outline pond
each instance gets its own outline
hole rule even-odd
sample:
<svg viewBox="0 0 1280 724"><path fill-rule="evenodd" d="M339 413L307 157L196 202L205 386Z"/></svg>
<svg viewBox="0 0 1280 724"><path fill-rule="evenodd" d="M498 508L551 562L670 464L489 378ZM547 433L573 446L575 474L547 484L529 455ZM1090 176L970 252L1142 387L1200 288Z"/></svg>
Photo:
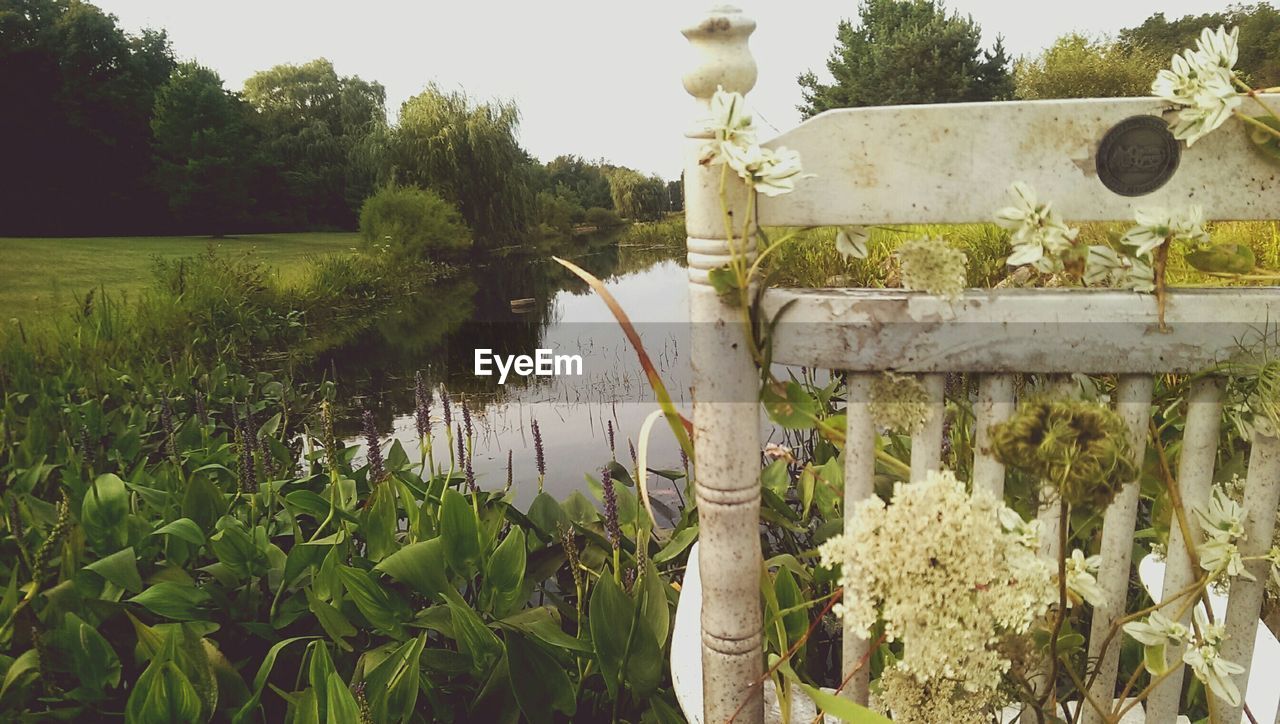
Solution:
<svg viewBox="0 0 1280 724"><path fill-rule="evenodd" d="M479 486L490 490L505 486L509 454L514 462L513 487L522 506L538 492L531 422L537 421L543 438L546 464L545 490L560 499L586 487L584 472L597 473L611 458L607 430L612 422L617 460L631 469L631 449L645 417L658 407L635 353L601 299L547 254L475 262L444 281L427 286L404 303L363 327L363 333L322 356L316 372L337 380L340 394L355 407L366 405L373 409L385 441L394 436L414 460L420 458L414 418L414 373L420 370L436 393L433 400L437 461L444 445L439 390L444 386L454 403L454 425L460 424L459 401L465 400L475 424L474 468ZM687 338L687 280L682 250L668 246L618 244L613 238L582 242L576 249L556 251L602 279L636 324L646 348L683 413L688 416L690 375ZM539 349L582 358L581 375L519 376L512 371L502 385L496 376L475 375L475 349L491 349L495 355L532 355ZM649 469L683 470L679 448L666 424L660 420L650 436ZM655 499L673 508L681 502L674 484L652 475L650 481ZM349 422L341 432L353 439L359 432Z"/></svg>

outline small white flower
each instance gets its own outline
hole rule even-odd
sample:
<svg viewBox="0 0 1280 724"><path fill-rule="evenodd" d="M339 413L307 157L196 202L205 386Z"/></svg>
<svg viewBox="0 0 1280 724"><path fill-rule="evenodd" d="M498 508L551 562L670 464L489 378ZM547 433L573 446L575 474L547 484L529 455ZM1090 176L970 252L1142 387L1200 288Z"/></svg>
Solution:
<svg viewBox="0 0 1280 724"><path fill-rule="evenodd" d="M1031 265L1041 272L1061 271L1060 254L1072 246L1079 230L1069 227L1055 216L1050 203L1039 204L1034 189L1022 182L1014 182L1009 190L1015 205L998 210L994 216L995 223L1001 227L1012 231L1011 239L1014 249L1006 263L1011 266Z"/></svg>
<svg viewBox="0 0 1280 724"><path fill-rule="evenodd" d="M1204 219L1203 210L1198 206L1191 206L1182 211L1173 211L1163 208L1149 208L1135 211L1136 226L1132 227L1121 239L1123 243L1135 247L1133 256L1145 256L1167 241L1181 241L1197 246L1207 243L1211 239L1203 227Z"/></svg>
<svg viewBox="0 0 1280 724"><path fill-rule="evenodd" d="M1202 529L1210 539L1231 542L1244 536L1244 511L1241 505L1231 498L1223 487L1214 487L1210 497L1205 506L1198 508L1194 511Z"/></svg>
<svg viewBox="0 0 1280 724"><path fill-rule="evenodd" d="M1125 624L1122 629L1136 640L1147 646L1159 646L1171 643L1176 646L1181 646L1188 636L1188 630L1186 626L1169 618L1158 611L1154 611L1146 620L1134 621Z"/></svg>
<svg viewBox="0 0 1280 724"><path fill-rule="evenodd" d="M721 86L713 95L709 107L709 114L705 122L705 129L714 134L715 140L705 146L700 161L704 164L714 164L722 161L725 145L748 147L755 145L756 139L752 115L748 112L745 100L741 93L733 92L725 92Z"/></svg>
<svg viewBox="0 0 1280 724"><path fill-rule="evenodd" d="M1038 549L1042 524L1038 519L1025 520L1014 510L1007 506L1002 506L998 511L998 518L1005 531L1014 535L1020 543L1030 549Z"/></svg>
<svg viewBox="0 0 1280 724"><path fill-rule="evenodd" d="M1195 607L1194 616L1199 632L1199 645L1205 645L1217 647L1225 640L1225 625L1221 622L1210 622L1204 607Z"/></svg>
<svg viewBox="0 0 1280 724"><path fill-rule="evenodd" d="M1237 545L1228 539L1211 538L1199 547L1200 564L1203 569L1215 574L1225 574L1232 577L1238 576L1251 581L1257 579L1244 566L1244 562Z"/></svg>
<svg viewBox="0 0 1280 724"><path fill-rule="evenodd" d="M771 149L756 145L744 146L726 143L721 145L723 161L757 191L771 197L794 191L795 179L801 175L801 166L798 152L782 147Z"/></svg>
<svg viewBox="0 0 1280 724"><path fill-rule="evenodd" d="M1231 706L1240 706L1240 692L1231 677L1244 672L1244 667L1220 657L1217 647L1210 645L1202 645L1188 648L1184 653L1183 661L1191 667L1196 677L1207 686L1214 695L1222 699Z"/></svg>
<svg viewBox="0 0 1280 724"><path fill-rule="evenodd" d="M1079 549L1075 549L1066 561L1066 583L1068 591L1074 595L1068 597L1068 606L1072 607L1075 598L1087 602L1096 607L1101 606L1105 601L1106 595L1093 574L1096 573L1101 562L1101 556L1087 556Z"/></svg>
<svg viewBox="0 0 1280 724"><path fill-rule="evenodd" d="M1114 287L1130 289L1141 292L1150 292L1155 289L1153 269L1148 256L1135 256L1118 252L1106 245L1090 245L1084 273L1084 281L1089 284L1106 284Z"/></svg>
<svg viewBox="0 0 1280 724"><path fill-rule="evenodd" d="M1152 86L1152 93L1169 102L1183 107L1172 130L1174 137L1186 141L1189 147L1222 124L1242 102L1234 86L1234 67L1238 54L1238 28L1228 32L1221 27L1215 31L1205 28L1198 41L1196 50L1188 50L1173 56L1170 68L1160 70Z"/></svg>
<svg viewBox="0 0 1280 724"><path fill-rule="evenodd" d="M864 259L868 257L867 243L870 237L868 230L860 225L853 227L842 227L838 230L835 240L835 247L837 251L845 261L853 258Z"/></svg>

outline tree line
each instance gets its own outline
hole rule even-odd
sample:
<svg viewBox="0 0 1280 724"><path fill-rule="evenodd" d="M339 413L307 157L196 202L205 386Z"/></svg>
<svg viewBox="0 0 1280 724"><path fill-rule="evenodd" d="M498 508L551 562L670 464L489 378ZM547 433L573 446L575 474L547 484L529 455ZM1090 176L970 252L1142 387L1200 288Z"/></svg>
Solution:
<svg viewBox="0 0 1280 724"><path fill-rule="evenodd" d="M354 229L362 203L379 188L395 185L429 188L456 208L481 246L518 243L537 233L568 233L574 226L608 224L619 218L653 219L677 205L667 181L606 163L567 156L542 164L518 144L519 110L507 101L478 102L464 94L430 85L401 105L398 123L388 124L385 87L376 82L339 74L327 59L273 67L249 77L241 91L229 90L214 69L178 60L164 30L124 33L114 16L80 0L0 0L0 88L13 103L11 112L0 113L0 158L4 159L0 197L0 235L209 234Z"/></svg>
<svg viewBox="0 0 1280 724"><path fill-rule="evenodd" d="M826 83L811 71L798 77L804 101L798 108L806 118L832 108L882 105L1053 98L1147 96L1157 70L1167 66L1173 54L1193 45L1202 28L1222 25L1240 28L1240 57L1237 65L1254 87L1280 86L1280 12L1269 3L1237 4L1217 12L1171 19L1158 11L1138 26L1120 29L1114 37L1088 37L1075 33L1065 34L1039 55L1011 60L1000 37L988 48L982 48L980 27L971 17L952 12L939 0L862 0L857 23L847 19L838 25L835 46L825 66L833 80Z"/></svg>

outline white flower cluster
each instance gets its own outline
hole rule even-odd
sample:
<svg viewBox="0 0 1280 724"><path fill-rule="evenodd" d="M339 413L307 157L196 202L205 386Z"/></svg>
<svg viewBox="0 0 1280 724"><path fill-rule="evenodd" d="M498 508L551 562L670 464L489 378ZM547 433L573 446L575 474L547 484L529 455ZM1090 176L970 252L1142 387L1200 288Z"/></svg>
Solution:
<svg viewBox="0 0 1280 724"><path fill-rule="evenodd" d="M1226 490L1221 487L1215 487L1206 506L1194 511L1207 540L1198 547L1201 568L1217 576L1241 577L1251 581L1256 579L1246 568L1237 543L1244 535L1244 511L1241 505L1230 497Z"/></svg>
<svg viewBox="0 0 1280 724"><path fill-rule="evenodd" d="M885 372L874 379L871 386L868 410L876 424L881 428L894 433L910 435L920 430L929 420L932 414L928 392L915 376Z"/></svg>
<svg viewBox="0 0 1280 724"><path fill-rule="evenodd" d="M1238 27L1228 32L1223 26L1215 30L1204 28L1195 48L1173 56L1170 69L1161 69L1152 85L1152 94L1182 107L1172 129L1173 137L1184 140L1190 146L1220 126L1242 102L1234 86L1235 76L1234 66L1238 55Z"/></svg>
<svg viewBox="0 0 1280 724"><path fill-rule="evenodd" d="M923 291L953 300L958 299L966 284L967 256L961 251L951 247L942 239L927 236L910 240L902 244L895 253L900 263L902 285L904 289Z"/></svg>
<svg viewBox="0 0 1280 724"><path fill-rule="evenodd" d="M1087 602L1095 607L1104 606L1105 598L1105 592L1098 583L1095 576L1101 563L1101 555L1086 556L1080 549L1075 549L1069 558L1065 559L1066 577L1066 584L1068 592L1068 607L1072 607L1076 602Z"/></svg>
<svg viewBox="0 0 1280 724"><path fill-rule="evenodd" d="M710 114L706 128L714 134L714 140L705 146L699 162L705 165L725 163L755 190L768 196L775 196L791 192L802 170L798 152L782 147L772 149L763 147L758 144L752 116L748 113L743 96L736 92L727 92L719 87L710 102Z"/></svg>
<svg viewBox="0 0 1280 724"><path fill-rule="evenodd" d="M1056 597L1049 564L1036 555L1034 530L987 492L968 493L951 472L933 472L920 482L897 484L889 506L874 496L857 504L844 533L825 542L819 549L824 566L839 566L844 601L835 608L846 626L866 638L877 621L883 621L887 640L903 639L904 656L899 666L923 684L947 680L975 695L992 697L1012 663L997 648L1003 639L1026 634L1033 623L1042 618Z"/></svg>
<svg viewBox="0 0 1280 724"><path fill-rule="evenodd" d="M1181 211L1162 208L1154 208L1134 211L1136 224L1122 238L1122 242L1134 247L1133 256L1147 256L1155 249L1166 242L1184 242L1197 247L1207 244L1211 238L1203 227L1204 215L1201 207L1192 205Z"/></svg>
<svg viewBox="0 0 1280 724"><path fill-rule="evenodd" d="M896 724L953 724L991 721L995 710L1003 703L999 691L969 692L951 682L937 682L923 683L899 665L886 667L878 681L880 686L878 698L881 710L892 718Z"/></svg>
<svg viewBox="0 0 1280 724"><path fill-rule="evenodd" d="M1029 264L1039 271L1046 273L1062 271L1061 255L1074 245L1079 230L1068 226L1057 217L1050 202L1040 203L1033 188L1023 182L1014 182L1008 191L1014 200L1014 205L995 212L994 220L997 225L1013 232L1011 239L1014 249L1007 262L1011 267Z"/></svg>
<svg viewBox="0 0 1280 724"><path fill-rule="evenodd" d="M1210 623L1202 608L1195 608L1197 636L1186 626L1156 611L1144 620L1130 622L1123 626L1124 631L1146 647L1144 658L1147 668L1154 675L1160 675L1169 669L1166 652L1169 645L1178 646L1187 645L1182 658L1183 662L1191 667L1194 674L1215 695L1234 707L1240 705L1241 693L1231 677L1244 671L1244 667L1221 657L1220 648L1225 636L1224 627L1219 623Z"/></svg>

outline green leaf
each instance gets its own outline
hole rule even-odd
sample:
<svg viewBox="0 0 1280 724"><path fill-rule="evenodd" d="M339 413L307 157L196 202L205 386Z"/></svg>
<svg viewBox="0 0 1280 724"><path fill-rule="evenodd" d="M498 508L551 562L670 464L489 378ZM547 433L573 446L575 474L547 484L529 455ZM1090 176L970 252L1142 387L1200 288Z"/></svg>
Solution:
<svg viewBox="0 0 1280 724"><path fill-rule="evenodd" d="M377 629L397 639L403 638L405 633L399 611L404 605L397 606L387 591L362 570L348 566L340 566L339 576L351 599L364 617Z"/></svg>
<svg viewBox="0 0 1280 724"><path fill-rule="evenodd" d="M96 573L112 583L131 592L142 591L143 583L138 571L136 563L136 555L132 547L127 547L85 566L85 569Z"/></svg>
<svg viewBox="0 0 1280 724"><path fill-rule="evenodd" d="M153 532L152 535L171 535L196 546L205 544L205 536L199 525L190 518L184 517L171 522Z"/></svg>
<svg viewBox="0 0 1280 724"><path fill-rule="evenodd" d="M410 544L382 560L373 570L387 575L408 586L418 593L430 599L434 599L448 590L453 590L447 578L444 542L438 537L431 540Z"/></svg>
<svg viewBox="0 0 1280 724"><path fill-rule="evenodd" d="M662 578L651 559L647 563L641 576L640 601L642 615L659 646L665 644L670 628L670 618L671 614L667 595L668 585Z"/></svg>
<svg viewBox="0 0 1280 724"><path fill-rule="evenodd" d="M187 484L183 499L181 513L187 518L191 519L205 532L211 531L215 523L226 513L228 506L226 497L214 481L203 475L194 475Z"/></svg>
<svg viewBox="0 0 1280 724"><path fill-rule="evenodd" d="M851 700L831 694L802 682L789 664L784 661L777 667L791 683L799 686L813 701L821 712L837 717L843 721L855 724L893 724L890 720L874 711ZM777 659L776 655L770 659Z"/></svg>
<svg viewBox="0 0 1280 724"><path fill-rule="evenodd" d="M448 601L455 637L460 651L471 658L473 673L479 673L489 670L502 654L503 648L501 640L488 628L480 618L460 597L455 595Z"/></svg>
<svg viewBox="0 0 1280 724"><path fill-rule="evenodd" d="M1280 137L1250 125L1249 130L1250 139L1256 148L1274 163L1280 163ZM1252 116L1253 120L1257 121L1271 128L1280 130L1280 120L1268 114Z"/></svg>
<svg viewBox="0 0 1280 724"><path fill-rule="evenodd" d="M783 611L799 606L804 601L800 588L789 568L783 567L775 575L773 585L774 593L777 598L779 609ZM788 650L790 645L800 640L807 630L809 622L804 609L798 609L783 614L783 625L788 639L782 650Z"/></svg>
<svg viewBox="0 0 1280 724"><path fill-rule="evenodd" d="M727 266L709 270L707 275L708 281L722 300L732 306L738 306L739 298L738 292L740 287L736 274Z"/></svg>
<svg viewBox="0 0 1280 724"><path fill-rule="evenodd" d="M699 530L698 525L691 525L676 532L671 539L652 559L655 563L660 564L673 560L692 544L697 538Z"/></svg>
<svg viewBox="0 0 1280 724"><path fill-rule="evenodd" d="M0 698L1 700L11 687L24 684L29 679L34 679L39 673L39 661L36 649L30 649L14 659L6 673L3 683L0 687Z"/></svg>
<svg viewBox="0 0 1280 724"><path fill-rule="evenodd" d="M769 416L774 422L788 429L803 429L812 428L818 416L819 408L818 402L797 382L790 380L781 391L774 385L766 385L762 391L762 401Z"/></svg>
<svg viewBox="0 0 1280 724"><path fill-rule="evenodd" d="M528 510L528 516L545 539L556 541L561 527L568 527L570 523L569 518L560 504L555 498L546 492L542 492L535 497Z"/></svg>
<svg viewBox="0 0 1280 724"><path fill-rule="evenodd" d="M325 696L327 708L326 724L347 724L360 721L360 713L358 704L350 689L336 672L330 672L327 678L325 688Z"/></svg>
<svg viewBox="0 0 1280 724"><path fill-rule="evenodd" d="M791 483L787 460L779 458L773 461L761 471L761 484L778 496L783 496Z"/></svg>
<svg viewBox="0 0 1280 724"><path fill-rule="evenodd" d="M558 711L566 715L573 715L576 709L576 700L572 684L563 667L556 659L520 634L512 634L506 637L509 670L515 697L520 708L527 719L535 724L555 721L553 712Z"/></svg>
<svg viewBox="0 0 1280 724"><path fill-rule="evenodd" d="M594 652L592 647L587 643L571 636L563 630L552 609L548 607L538 607L519 612L501 620L502 624L516 628L537 638L545 643L557 647L589 654Z"/></svg>
<svg viewBox="0 0 1280 724"><path fill-rule="evenodd" d="M305 592L309 608L316 617L321 626L334 642L343 650L352 651L351 645L345 641L345 637L354 636L357 632L344 615L335 607L322 599L308 587Z"/></svg>
<svg viewBox="0 0 1280 724"><path fill-rule="evenodd" d="M373 720L378 722L399 721L408 721L413 714L419 688L420 660L426 641L426 633L403 644L373 669L366 678L366 692L368 696Z"/></svg>
<svg viewBox="0 0 1280 724"><path fill-rule="evenodd" d="M73 613L69 611L64 617L60 647L69 652L72 664L71 669L80 686L98 693L108 686L113 687L119 685L121 674L121 663L115 651L110 644L95 627L91 626Z"/></svg>
<svg viewBox="0 0 1280 724"><path fill-rule="evenodd" d="M201 712L201 701L194 687L176 664L169 660L161 658L153 661L138 679L126 704L125 721L130 724L168 724L172 722L193 722L199 720Z"/></svg>
<svg viewBox="0 0 1280 724"><path fill-rule="evenodd" d="M481 550L478 519L473 509L465 496L451 488L444 491L440 514L441 536L448 565L455 573L464 578L469 578L478 572L481 559Z"/></svg>
<svg viewBox="0 0 1280 724"><path fill-rule="evenodd" d="M98 477L85 494L82 506L81 521L87 537L94 544L113 551L125 546L128 539L128 496L124 482L115 474L105 474Z"/></svg>
<svg viewBox="0 0 1280 724"><path fill-rule="evenodd" d="M609 691L610 697L616 697L629 636L635 611L632 601L613 580L610 576L605 575L599 579L590 598L588 623L597 660Z"/></svg>
<svg viewBox="0 0 1280 724"><path fill-rule="evenodd" d="M368 558L373 561L378 561L394 552L397 547L395 537L397 530L398 516L396 506L396 490L394 485L375 484L365 514L361 523L361 530L365 535L368 551Z"/></svg>
<svg viewBox="0 0 1280 724"><path fill-rule="evenodd" d="M526 539L523 529L513 526L504 540L494 551L486 565L484 585L486 593L490 601L490 609L495 616L503 616L521 603L526 564Z"/></svg>
<svg viewBox="0 0 1280 724"><path fill-rule="evenodd" d="M1207 248L1185 253L1185 259L1197 270L1208 272L1228 274L1247 274L1255 270L1256 260L1252 248L1246 244L1230 243L1218 243Z"/></svg>
<svg viewBox="0 0 1280 724"><path fill-rule="evenodd" d="M233 722L240 724L253 716L258 706L276 660L280 652L289 645L295 642L314 639L314 636L302 636L285 639L270 647L263 659L254 680L254 690L251 698L233 715Z"/></svg>
<svg viewBox="0 0 1280 724"><path fill-rule="evenodd" d="M1167 659L1167 644L1152 646L1144 646L1143 653L1143 657L1144 665L1148 672L1155 676L1163 675L1170 668Z"/></svg>
<svg viewBox="0 0 1280 724"><path fill-rule="evenodd" d="M196 620L204 618L199 606L209 600L209 594L202 589L190 585L164 581L151 586L141 593L127 600L142 606L155 615L176 620Z"/></svg>

